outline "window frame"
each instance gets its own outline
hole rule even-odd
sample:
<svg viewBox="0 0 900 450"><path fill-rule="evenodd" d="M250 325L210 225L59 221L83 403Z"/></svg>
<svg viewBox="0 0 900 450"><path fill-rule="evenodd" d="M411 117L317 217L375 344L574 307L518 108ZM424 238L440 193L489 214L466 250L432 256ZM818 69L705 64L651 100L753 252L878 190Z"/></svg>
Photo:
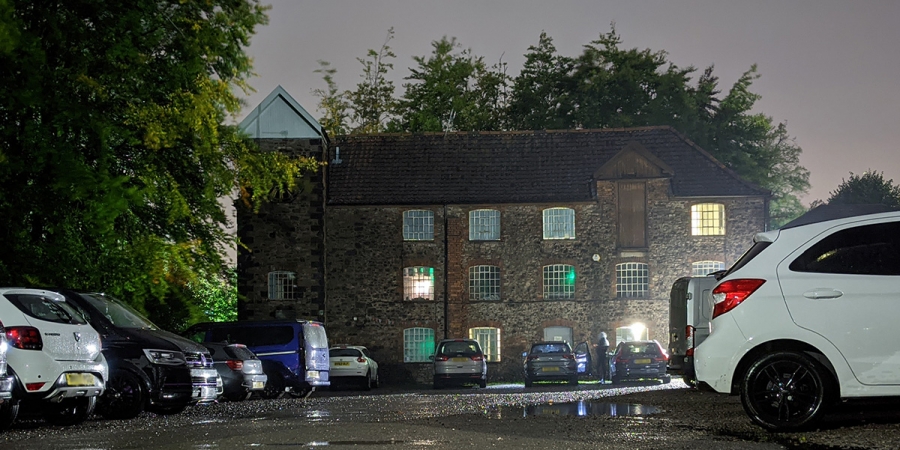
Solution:
<svg viewBox="0 0 900 450"><path fill-rule="evenodd" d="M726 233L726 222L725 207L724 203L709 202L705 203L698 203L691 206L691 236L724 236ZM710 217L715 214L718 217Z"/></svg>
<svg viewBox="0 0 900 450"><path fill-rule="evenodd" d="M482 350L486 362L501 362L501 332L500 328L494 327L473 327L468 329L468 334L469 338L478 342ZM488 340L483 340L486 336Z"/></svg>
<svg viewBox="0 0 900 450"><path fill-rule="evenodd" d="M434 211L423 209L412 209L403 211L403 241L434 241Z"/></svg>
<svg viewBox="0 0 900 450"><path fill-rule="evenodd" d="M403 363L426 363L431 362L430 356L434 355L436 344L434 328L422 327L411 327L403 329ZM426 351L419 355L419 351L415 347L416 344L429 342L428 337L430 336L431 348L430 352Z"/></svg>
<svg viewBox="0 0 900 450"><path fill-rule="evenodd" d="M477 209L469 211L469 241L499 241L501 236L501 215L499 210L493 209ZM485 233L478 230L485 228L489 230Z"/></svg>
<svg viewBox="0 0 900 450"><path fill-rule="evenodd" d="M476 301L499 301L502 299L501 292L501 275L499 266L486 264L484 265L476 265L470 266L468 271L469 291L469 299ZM482 275L482 277L476 277L476 275ZM490 276L495 274L495 277Z"/></svg>
<svg viewBox="0 0 900 450"><path fill-rule="evenodd" d="M542 271L543 300L571 300L575 298L575 289L577 281L577 272L574 265L566 264L549 264L543 266ZM570 283L566 283L570 271L575 279Z"/></svg>
<svg viewBox="0 0 900 450"><path fill-rule="evenodd" d="M649 265L644 262L622 262L615 265L615 274L616 278L615 282L616 296L617 299L628 298L645 298L649 297ZM635 270L638 274L634 274Z"/></svg>
<svg viewBox="0 0 900 450"><path fill-rule="evenodd" d="M724 261L710 260L703 260L699 261L691 262L691 276L706 276L711 273L726 269Z"/></svg>
<svg viewBox="0 0 900 450"><path fill-rule="evenodd" d="M295 280L297 276L296 272L288 271L270 271L267 275L267 300L291 300L296 298L296 283L287 286L283 283L286 281ZM281 295L278 297L279 291Z"/></svg>
<svg viewBox="0 0 900 450"><path fill-rule="evenodd" d="M434 267L426 266L407 266L402 269L402 279L403 301L435 301L435 286ZM415 282L426 280L431 283L428 289L428 293L423 296L412 296L421 293L416 289Z"/></svg>
<svg viewBox="0 0 900 450"><path fill-rule="evenodd" d="M576 238L575 227L575 209L567 207L551 207L542 210L542 227L544 240L573 240Z"/></svg>

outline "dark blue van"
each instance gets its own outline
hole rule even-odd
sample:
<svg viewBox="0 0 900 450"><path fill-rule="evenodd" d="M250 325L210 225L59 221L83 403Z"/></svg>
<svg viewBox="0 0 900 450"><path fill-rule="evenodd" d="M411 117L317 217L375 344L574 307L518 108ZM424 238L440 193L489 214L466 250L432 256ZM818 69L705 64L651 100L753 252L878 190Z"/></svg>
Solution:
<svg viewBox="0 0 900 450"><path fill-rule="evenodd" d="M196 324L185 331L184 335L195 342L219 342L243 344L256 354L263 364L263 369L268 378L263 395L267 398L279 398L286 392L295 397L306 397L318 387L329 386L329 347L324 325L320 322L303 320L268 320L262 321L208 322Z"/></svg>

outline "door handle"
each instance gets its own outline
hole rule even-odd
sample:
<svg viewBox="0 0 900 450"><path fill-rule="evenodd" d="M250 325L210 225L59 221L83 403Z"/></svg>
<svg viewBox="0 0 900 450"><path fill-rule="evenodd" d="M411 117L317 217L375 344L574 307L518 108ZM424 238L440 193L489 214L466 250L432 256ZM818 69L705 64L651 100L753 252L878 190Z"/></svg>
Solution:
<svg viewBox="0 0 900 450"><path fill-rule="evenodd" d="M824 299L837 298L842 296L843 292L835 289L827 288L819 288L804 292L803 296L810 299Z"/></svg>

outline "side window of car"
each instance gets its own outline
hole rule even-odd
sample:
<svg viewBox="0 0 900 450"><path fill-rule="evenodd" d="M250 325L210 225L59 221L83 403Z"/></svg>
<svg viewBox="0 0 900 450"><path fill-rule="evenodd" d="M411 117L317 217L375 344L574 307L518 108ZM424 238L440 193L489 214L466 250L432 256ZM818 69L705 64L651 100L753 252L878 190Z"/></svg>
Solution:
<svg viewBox="0 0 900 450"><path fill-rule="evenodd" d="M831 234L812 246L790 264L790 270L801 272L866 275L900 275L900 221L847 228Z"/></svg>

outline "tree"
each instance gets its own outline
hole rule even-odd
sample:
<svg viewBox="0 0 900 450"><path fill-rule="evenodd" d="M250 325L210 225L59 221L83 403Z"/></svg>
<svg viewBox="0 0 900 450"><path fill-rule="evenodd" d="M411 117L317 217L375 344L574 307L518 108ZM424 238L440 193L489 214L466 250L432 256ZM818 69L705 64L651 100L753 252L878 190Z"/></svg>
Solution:
<svg viewBox="0 0 900 450"><path fill-rule="evenodd" d="M0 164L0 285L62 286L78 290L103 290L149 312L159 311L150 317L157 321L165 311L197 311L196 299L182 293L187 284L224 274L222 249L233 240L225 231L228 219L218 199L237 191L245 202L255 206L294 188L304 170L316 170L315 161L259 152L230 122L241 108L235 89L246 91L251 64L244 51L256 27L266 22L265 8L255 0L211 0L203 2L48 0L0 0L0 121L0 144L6 161Z"/></svg>
<svg viewBox="0 0 900 450"><path fill-rule="evenodd" d="M375 133L384 131L387 122L391 117L395 106L393 82L385 78L394 65L387 61L396 57L388 44L394 37L394 31L392 26L388 31L386 39L379 50L369 49L365 58L356 58L363 65L362 82L358 84L355 91L348 91L347 96L349 106L352 111L351 118L355 125L352 133Z"/></svg>
<svg viewBox="0 0 900 450"><path fill-rule="evenodd" d="M320 68L314 71L316 73L322 73L327 86L327 89L314 89L312 94L319 98L318 109L325 114L319 120L326 132L332 136L343 135L347 133L348 129L347 123L349 114L349 104L347 100L348 92L340 91L334 79L335 68L330 67L330 62L319 60Z"/></svg>
<svg viewBox="0 0 900 450"><path fill-rule="evenodd" d="M573 107L571 98L573 61L569 58L557 54L551 38L543 31L536 46L529 46L523 69L514 80L507 113L508 117L507 121L512 129L525 130L556 129L564 129L573 127Z"/></svg>
<svg viewBox="0 0 900 450"><path fill-rule="evenodd" d="M473 56L470 50L456 51L460 47L455 38L444 38L432 42L433 51L430 57L419 56L413 58L417 65L405 79L411 81L404 84L405 92L398 104L398 117L389 124L389 131L423 132L428 131L452 131L465 130L480 131L501 129L504 93L508 78L502 71L502 63L488 68L482 58Z"/></svg>
<svg viewBox="0 0 900 450"><path fill-rule="evenodd" d="M826 203L830 204L881 204L893 207L900 207L900 187L894 184L892 179L885 180L882 173L869 170L860 175L856 175L851 172L849 180L843 179L835 191L830 192L830 196Z"/></svg>

